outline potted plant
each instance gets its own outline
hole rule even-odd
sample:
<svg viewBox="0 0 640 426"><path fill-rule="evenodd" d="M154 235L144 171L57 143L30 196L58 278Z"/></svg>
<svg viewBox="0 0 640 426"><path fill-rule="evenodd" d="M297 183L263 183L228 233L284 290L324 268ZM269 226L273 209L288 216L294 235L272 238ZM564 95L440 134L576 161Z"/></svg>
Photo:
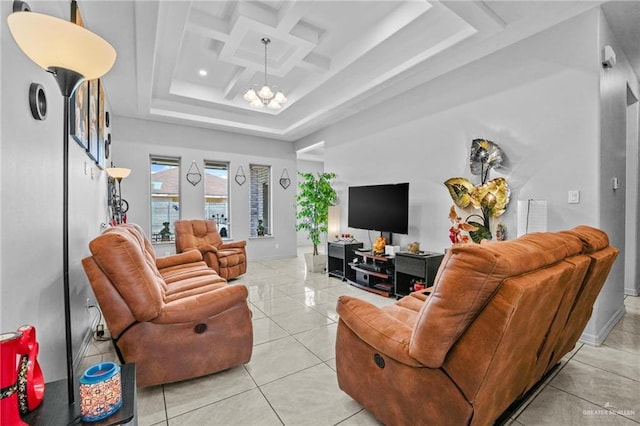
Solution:
<svg viewBox="0 0 640 426"><path fill-rule="evenodd" d="M161 241L170 241L171 237L171 232L169 228L170 222L163 222L163 227L160 231L159 233L161 237Z"/></svg>
<svg viewBox="0 0 640 426"><path fill-rule="evenodd" d="M307 231L309 240L313 243L313 253L306 253L305 258L307 269L312 272L322 272L326 266L327 254L321 255L318 252L318 246L321 242L321 234L328 232L328 213L329 207L337 201L337 195L331 184L331 180L337 176L333 173L317 173L317 175L310 173L298 173L301 179L298 183L300 191L296 198L298 207L296 218L300 220L296 226L296 231L304 230Z"/></svg>

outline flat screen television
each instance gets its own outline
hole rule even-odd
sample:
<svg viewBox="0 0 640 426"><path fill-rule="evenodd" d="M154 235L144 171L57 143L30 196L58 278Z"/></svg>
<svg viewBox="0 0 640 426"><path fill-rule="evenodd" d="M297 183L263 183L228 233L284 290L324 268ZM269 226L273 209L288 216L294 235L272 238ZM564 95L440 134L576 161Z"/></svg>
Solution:
<svg viewBox="0 0 640 426"><path fill-rule="evenodd" d="M399 184L391 184L364 186L354 186L348 188L348 226L352 228L402 234L408 234L409 190L409 183L401 183Z"/></svg>

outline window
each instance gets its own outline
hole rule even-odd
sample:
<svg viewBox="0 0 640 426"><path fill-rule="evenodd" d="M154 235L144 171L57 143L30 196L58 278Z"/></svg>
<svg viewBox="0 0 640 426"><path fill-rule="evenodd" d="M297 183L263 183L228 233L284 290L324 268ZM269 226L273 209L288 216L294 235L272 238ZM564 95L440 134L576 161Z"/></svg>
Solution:
<svg viewBox="0 0 640 426"><path fill-rule="evenodd" d="M271 170L271 166L257 165L250 164L250 236L254 237L259 236L271 235L271 215L270 204Z"/></svg>
<svg viewBox="0 0 640 426"><path fill-rule="evenodd" d="M213 220L216 222L219 233L222 238L230 238L231 233L229 217L229 184L228 177L229 163L223 162L205 161L204 166L204 196L205 218Z"/></svg>
<svg viewBox="0 0 640 426"><path fill-rule="evenodd" d="M180 218L180 158L160 157L152 156L150 159L150 183L151 213L151 235L153 241L173 241L175 237L174 232L174 221Z"/></svg>

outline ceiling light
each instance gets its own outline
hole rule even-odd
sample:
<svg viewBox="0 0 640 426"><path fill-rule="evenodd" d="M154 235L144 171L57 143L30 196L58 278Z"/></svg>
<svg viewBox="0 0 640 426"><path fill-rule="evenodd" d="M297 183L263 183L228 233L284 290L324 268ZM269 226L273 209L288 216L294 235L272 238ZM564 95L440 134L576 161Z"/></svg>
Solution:
<svg viewBox="0 0 640 426"><path fill-rule="evenodd" d="M262 38L261 40L264 45L265 50L264 73L264 84L261 89L257 90L251 87L244 95L243 98L248 102L251 107L258 108L262 108L266 105L269 109L280 109L283 103L287 102L287 99L283 92L277 90L274 85L273 90L267 83L267 45L272 41L268 38ZM257 84L253 85L257 88Z"/></svg>
<svg viewBox="0 0 640 426"><path fill-rule="evenodd" d="M199 75L203 77L207 75L207 71L203 69L202 69L200 70L199 71Z"/></svg>

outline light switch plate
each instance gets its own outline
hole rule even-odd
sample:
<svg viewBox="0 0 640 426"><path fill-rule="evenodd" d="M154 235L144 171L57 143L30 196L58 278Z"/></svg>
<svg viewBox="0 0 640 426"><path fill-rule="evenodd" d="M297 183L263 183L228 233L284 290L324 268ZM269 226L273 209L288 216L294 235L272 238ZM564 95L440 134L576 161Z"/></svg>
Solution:
<svg viewBox="0 0 640 426"><path fill-rule="evenodd" d="M571 204L578 204L580 200L580 191L578 190L569 190L568 193L568 203Z"/></svg>

